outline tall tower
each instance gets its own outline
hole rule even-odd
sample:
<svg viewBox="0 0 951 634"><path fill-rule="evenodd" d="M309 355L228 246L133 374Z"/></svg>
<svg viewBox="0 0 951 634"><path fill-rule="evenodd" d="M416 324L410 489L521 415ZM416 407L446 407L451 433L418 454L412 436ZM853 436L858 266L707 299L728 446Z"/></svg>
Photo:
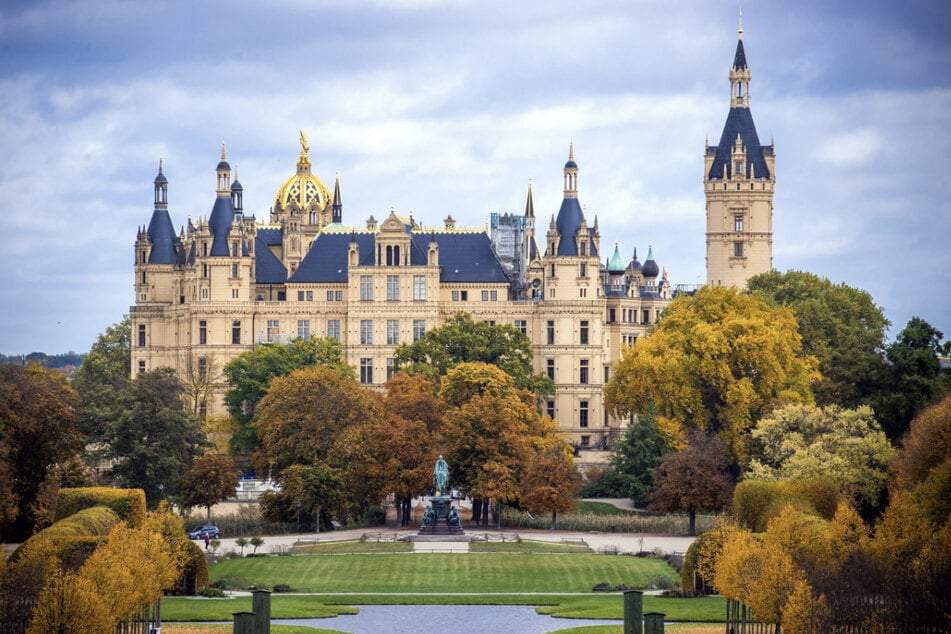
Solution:
<svg viewBox="0 0 951 634"><path fill-rule="evenodd" d="M742 14L738 31L738 42L729 78L731 86L730 109L718 146L705 145L704 182L706 202L706 265L708 285L745 287L749 277L772 269L772 217L775 180L774 167L775 163L774 144L761 146L751 114L749 87L751 76L746 60L742 37Z"/></svg>

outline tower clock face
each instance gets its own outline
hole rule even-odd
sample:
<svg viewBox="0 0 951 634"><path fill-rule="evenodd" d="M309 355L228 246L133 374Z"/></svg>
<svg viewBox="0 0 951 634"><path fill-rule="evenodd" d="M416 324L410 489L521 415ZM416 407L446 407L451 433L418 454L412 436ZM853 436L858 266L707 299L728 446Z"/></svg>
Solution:
<svg viewBox="0 0 951 634"><path fill-rule="evenodd" d="M534 288L538 288L540 285L540 280L537 278L532 281L532 285Z"/></svg>

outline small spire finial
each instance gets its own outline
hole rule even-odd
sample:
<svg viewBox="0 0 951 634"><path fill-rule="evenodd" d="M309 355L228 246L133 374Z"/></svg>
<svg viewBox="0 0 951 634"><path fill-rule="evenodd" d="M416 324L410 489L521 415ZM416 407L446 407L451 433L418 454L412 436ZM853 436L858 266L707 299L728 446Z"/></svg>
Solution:
<svg viewBox="0 0 951 634"><path fill-rule="evenodd" d="M221 159L222 161L226 161L226 151L225 144L226 143L222 142Z"/></svg>
<svg viewBox="0 0 951 634"><path fill-rule="evenodd" d="M159 170L159 174L163 174L163 159L164 158L160 157Z"/></svg>
<svg viewBox="0 0 951 634"><path fill-rule="evenodd" d="M235 164L234 169L234 181L237 182L238 180L238 168L237 164Z"/></svg>
<svg viewBox="0 0 951 634"><path fill-rule="evenodd" d="M570 141L569 156L569 160L574 160L573 149L573 140Z"/></svg>
<svg viewBox="0 0 951 634"><path fill-rule="evenodd" d="M738 40L742 40L743 31L742 22L742 8L740 8L739 11L739 17L738 36Z"/></svg>

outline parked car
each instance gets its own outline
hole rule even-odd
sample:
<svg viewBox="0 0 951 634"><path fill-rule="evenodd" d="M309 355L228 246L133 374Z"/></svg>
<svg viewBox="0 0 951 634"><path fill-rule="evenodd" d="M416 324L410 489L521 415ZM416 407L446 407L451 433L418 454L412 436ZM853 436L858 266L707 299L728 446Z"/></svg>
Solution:
<svg viewBox="0 0 951 634"><path fill-rule="evenodd" d="M218 539L220 536L220 532L217 526L213 525L204 525L187 532L188 537L191 539L203 539L206 535L212 539Z"/></svg>

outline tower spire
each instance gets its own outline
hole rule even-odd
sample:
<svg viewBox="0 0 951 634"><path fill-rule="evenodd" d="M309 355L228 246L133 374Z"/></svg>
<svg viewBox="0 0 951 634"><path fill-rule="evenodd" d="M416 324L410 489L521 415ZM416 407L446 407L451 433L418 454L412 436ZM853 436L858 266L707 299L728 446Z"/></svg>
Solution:
<svg viewBox="0 0 951 634"><path fill-rule="evenodd" d="M742 18L742 8L740 8L739 11L739 19L738 34L738 38L741 42L743 33Z"/></svg>
<svg viewBox="0 0 951 634"><path fill-rule="evenodd" d="M336 174L332 206L332 216L331 223L342 223L342 199L340 191L339 172Z"/></svg>

